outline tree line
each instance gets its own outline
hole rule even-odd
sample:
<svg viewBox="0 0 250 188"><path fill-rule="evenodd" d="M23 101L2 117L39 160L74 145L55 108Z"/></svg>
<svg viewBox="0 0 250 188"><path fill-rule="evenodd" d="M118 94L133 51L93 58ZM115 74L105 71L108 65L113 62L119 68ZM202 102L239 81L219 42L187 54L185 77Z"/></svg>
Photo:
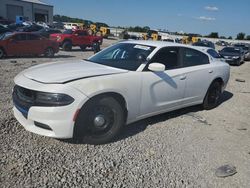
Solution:
<svg viewBox="0 0 250 188"><path fill-rule="evenodd" d="M93 23L92 21L88 20L86 20L78 18L72 18L67 16L61 15L54 15L54 21L59 22L64 22L81 23L88 24L88 25ZM145 26L141 27L142 26L128 27L124 27L118 26L118 28L124 29L131 32L146 32L151 29L150 28L149 26ZM223 36L219 36L218 32L213 32L208 35L203 36L204 37L212 38L229 39L233 39L233 37L231 36L227 37ZM241 32L239 33L238 33L235 39L240 40L250 40L250 35L246 35L245 33ZM180 35L184 35L202 37L202 35L198 34L186 33L181 33L181 34L177 32L173 32L172 34Z"/></svg>
<svg viewBox="0 0 250 188"><path fill-rule="evenodd" d="M223 36L219 36L218 32L213 32L208 35L204 37L213 38L228 39L233 39L232 36L227 37ZM246 35L245 33L241 32L239 33L238 33L235 39L238 40L250 40L250 35Z"/></svg>

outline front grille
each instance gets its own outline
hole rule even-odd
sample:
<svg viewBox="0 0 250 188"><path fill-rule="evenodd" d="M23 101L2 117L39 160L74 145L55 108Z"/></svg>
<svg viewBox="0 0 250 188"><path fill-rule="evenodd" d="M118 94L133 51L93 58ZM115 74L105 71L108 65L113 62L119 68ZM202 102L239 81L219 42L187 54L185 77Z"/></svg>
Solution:
<svg viewBox="0 0 250 188"><path fill-rule="evenodd" d="M13 102L16 108L27 118L28 112L31 106L33 106L35 102L35 91L24 88L16 85L13 90L12 99L13 97Z"/></svg>

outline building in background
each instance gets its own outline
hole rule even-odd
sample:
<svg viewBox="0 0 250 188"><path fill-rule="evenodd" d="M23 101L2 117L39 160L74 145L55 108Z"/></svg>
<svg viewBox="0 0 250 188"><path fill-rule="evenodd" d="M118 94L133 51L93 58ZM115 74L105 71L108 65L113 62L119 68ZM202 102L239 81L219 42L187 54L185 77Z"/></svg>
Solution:
<svg viewBox="0 0 250 188"><path fill-rule="evenodd" d="M47 4L39 0L0 0L0 17L13 21L17 20L16 19L16 16L22 16L27 20L34 22L38 22L38 21L47 23L52 24L53 22L53 6Z"/></svg>

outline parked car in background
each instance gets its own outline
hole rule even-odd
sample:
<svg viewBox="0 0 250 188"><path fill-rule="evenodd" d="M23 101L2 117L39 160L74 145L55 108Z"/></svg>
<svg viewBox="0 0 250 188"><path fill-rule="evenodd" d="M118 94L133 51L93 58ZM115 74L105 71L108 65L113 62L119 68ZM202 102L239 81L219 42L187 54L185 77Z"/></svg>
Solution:
<svg viewBox="0 0 250 188"><path fill-rule="evenodd" d="M63 33L51 34L50 37L51 40L54 40L58 42L60 47L61 47L66 51L71 51L73 46L79 46L83 51L88 47L90 47L94 49L92 50L99 51L100 49L100 45L101 45L103 41L103 37L99 36L95 36L91 35L88 34L87 30L74 30L76 31L70 30L65 30Z"/></svg>
<svg viewBox="0 0 250 188"><path fill-rule="evenodd" d="M1 36L0 41L0 58L2 58L5 56L20 56L33 55L37 56L40 55L44 55L47 57L53 57L55 53L59 52L59 47L57 43L54 41L52 41L36 34L30 33L21 32L17 32L15 33L7 33Z"/></svg>
<svg viewBox="0 0 250 188"><path fill-rule="evenodd" d="M10 32L12 31L8 28L0 24L0 35L6 33L6 32Z"/></svg>
<svg viewBox="0 0 250 188"><path fill-rule="evenodd" d="M229 43L225 41L220 40L215 43L219 46L228 46L229 44Z"/></svg>
<svg viewBox="0 0 250 188"><path fill-rule="evenodd" d="M71 29L75 30L79 29L80 24L76 23L65 23L64 25L64 29L69 30L73 30Z"/></svg>
<svg viewBox="0 0 250 188"><path fill-rule="evenodd" d="M8 26L6 25L8 25L14 22L11 21L6 19L5 19L2 17L0 17L0 24Z"/></svg>
<svg viewBox="0 0 250 188"><path fill-rule="evenodd" d="M35 32L40 30L44 28L45 27L35 24L30 24L32 25L27 25L23 27L17 29L19 30L16 31L23 32Z"/></svg>
<svg viewBox="0 0 250 188"><path fill-rule="evenodd" d="M57 29L64 29L64 24L61 22L53 22L53 24L51 26L52 28Z"/></svg>
<svg viewBox="0 0 250 188"><path fill-rule="evenodd" d="M50 38L50 34L61 33L63 33L61 31L57 29L44 28L38 31L34 32L35 33L44 37L49 38Z"/></svg>
<svg viewBox="0 0 250 188"><path fill-rule="evenodd" d="M238 47L227 47L223 48L223 49L219 51L219 54L224 58L227 63L237 65L239 66L240 65L244 62L244 59L245 55L243 49Z"/></svg>
<svg viewBox="0 0 250 188"><path fill-rule="evenodd" d="M250 60L250 44L234 44L235 47L238 47L243 49L245 56L244 55L244 60Z"/></svg>
<svg viewBox="0 0 250 188"><path fill-rule="evenodd" d="M23 125L26 130L42 135L57 138L84 138L85 143L96 144L102 144L112 141L114 137L118 135L124 124L128 124L150 116L190 106L202 104L203 108L208 110L216 107L219 103L219 99L227 84L229 79L230 68L227 63L216 61L207 53L196 47L173 43L169 43L161 41L140 41L132 40L115 44L91 57L87 60L72 60L68 62L42 65L32 67L16 76L14 81L16 85L13 90L14 115L19 122Z"/></svg>
<svg viewBox="0 0 250 188"><path fill-rule="evenodd" d="M218 60L226 62L225 61L225 60L215 49L207 47L199 47L201 50L207 53L215 59Z"/></svg>
<svg viewBox="0 0 250 188"><path fill-rule="evenodd" d="M215 49L215 46L213 42L209 41L199 41L194 43L193 42L193 46L196 46L207 47Z"/></svg>

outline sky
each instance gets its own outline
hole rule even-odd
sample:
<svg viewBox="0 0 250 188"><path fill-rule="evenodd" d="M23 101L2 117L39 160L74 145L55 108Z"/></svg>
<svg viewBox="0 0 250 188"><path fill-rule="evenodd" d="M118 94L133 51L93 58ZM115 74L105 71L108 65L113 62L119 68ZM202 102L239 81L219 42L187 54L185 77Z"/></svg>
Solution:
<svg viewBox="0 0 250 188"><path fill-rule="evenodd" d="M231 36L235 37L239 32L243 32L250 36L250 0L168 0L170 1L164 0L42 0L42 1L54 6L54 14L59 14L93 21L106 23L110 26L148 26L152 29L165 29L174 32L200 33L198 34L206 35L212 32L218 32L220 36Z"/></svg>

